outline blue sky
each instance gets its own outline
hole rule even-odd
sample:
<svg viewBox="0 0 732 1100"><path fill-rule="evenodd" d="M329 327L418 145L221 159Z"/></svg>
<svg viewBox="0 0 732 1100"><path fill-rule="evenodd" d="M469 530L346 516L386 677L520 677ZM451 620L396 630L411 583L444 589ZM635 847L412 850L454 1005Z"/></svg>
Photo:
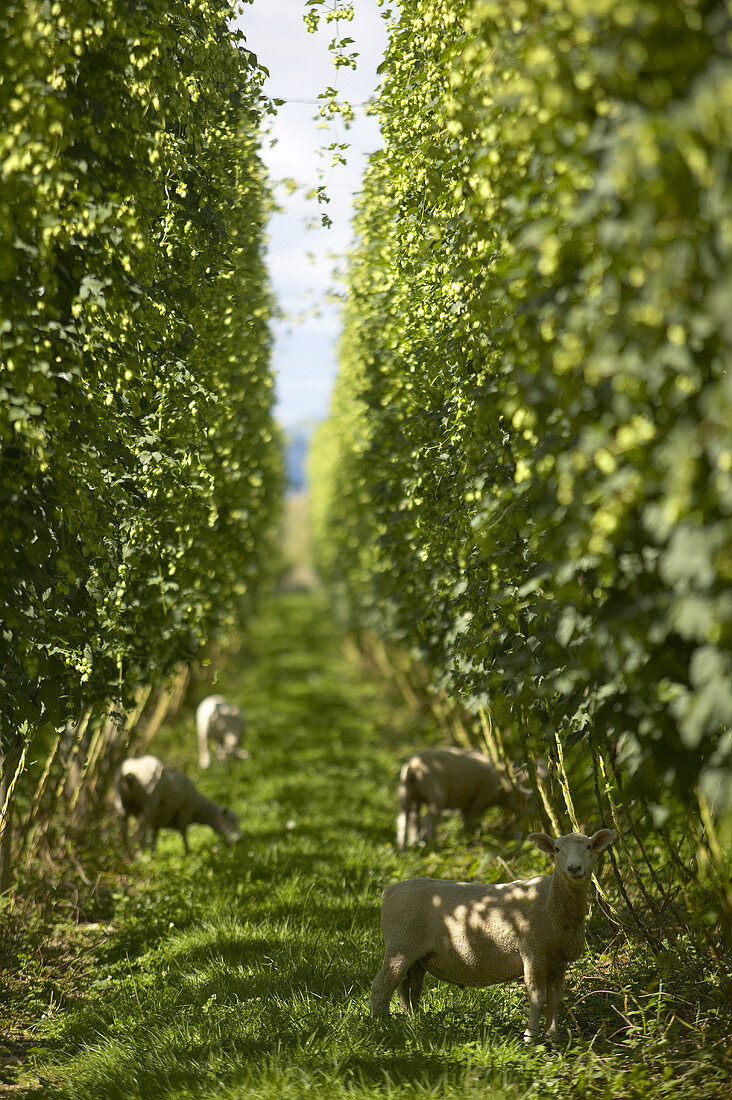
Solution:
<svg viewBox="0 0 732 1100"><path fill-rule="evenodd" d="M250 47L271 74L264 90L273 97L287 100L271 125L271 140L264 139L263 157L274 182L290 176L304 186L289 196L285 187L276 185L275 195L283 210L270 222L268 259L271 281L280 306L291 320L275 323L274 365L277 382L277 418L285 428L326 416L329 397L336 371L336 345L340 324L338 307L325 301L337 261L348 249L351 237L352 199L358 190L367 155L380 145L377 122L360 108L355 108L355 120L348 132L320 129L314 118L318 107L311 102L329 86L336 86L351 103L362 103L370 97L378 82L376 70L382 59L386 40L386 28L376 0L355 0L356 16L352 24L340 24L353 40L360 55L356 72L333 68L328 46L333 27L322 25L315 35L308 34L302 19L306 9L304 0L257 0L236 19ZM321 227L318 203L306 199L303 192L319 183L319 171L324 168L330 204L325 208L333 223L329 229ZM335 140L350 142L347 165L330 169L330 154L319 156L318 151Z"/></svg>

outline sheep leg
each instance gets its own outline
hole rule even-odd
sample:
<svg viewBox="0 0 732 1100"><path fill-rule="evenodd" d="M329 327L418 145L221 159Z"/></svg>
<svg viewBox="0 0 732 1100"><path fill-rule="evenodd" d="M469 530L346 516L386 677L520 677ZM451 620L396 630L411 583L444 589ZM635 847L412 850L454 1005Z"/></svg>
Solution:
<svg viewBox="0 0 732 1100"><path fill-rule="evenodd" d="M400 800L400 811L397 818L396 835L397 849L401 851L416 844L418 838L419 824L419 803L408 799Z"/></svg>
<svg viewBox="0 0 732 1100"><path fill-rule="evenodd" d="M187 829L192 822L192 814L189 806L188 810L183 810L178 813L173 823L174 827L178 830L182 838L184 847L185 854L188 855L190 850L187 839Z"/></svg>
<svg viewBox="0 0 732 1100"><path fill-rule="evenodd" d="M415 800L412 804L408 818L407 829L407 842L409 846L414 846L418 843L420 828L420 803Z"/></svg>
<svg viewBox="0 0 732 1100"><path fill-rule="evenodd" d="M410 970L411 977L410 988L412 1008L414 1013L418 1010L422 995L426 973L426 968L422 961L418 960Z"/></svg>
<svg viewBox="0 0 732 1100"><path fill-rule="evenodd" d="M122 841L126 854L130 853L129 833L128 824L128 815L124 811L121 815L120 824Z"/></svg>
<svg viewBox="0 0 732 1100"><path fill-rule="evenodd" d="M160 788L160 784L158 784L155 790L147 800L139 818L139 834L140 844L142 848L147 828L151 826L151 841L150 848L151 852L155 852L157 837L158 827L155 823L158 816L161 795Z"/></svg>
<svg viewBox="0 0 732 1100"><path fill-rule="evenodd" d="M397 817L396 828L396 845L398 851L403 851L408 843L409 805L403 805L400 796L400 809Z"/></svg>
<svg viewBox="0 0 732 1100"><path fill-rule="evenodd" d="M145 844L147 825L146 817L142 814L138 819L136 830L136 847L140 850L144 849Z"/></svg>
<svg viewBox="0 0 732 1100"><path fill-rule="evenodd" d="M374 979L371 990L370 1009L372 1016L388 1013L389 1005L392 996L406 976L410 966L406 955L402 954L391 956L385 956L384 963Z"/></svg>
<svg viewBox="0 0 732 1100"><path fill-rule="evenodd" d="M210 764L210 755L208 747L208 738L207 729L204 724L199 722L197 729L197 736L199 752L199 766L203 769L207 769Z"/></svg>
<svg viewBox="0 0 732 1100"><path fill-rule="evenodd" d="M474 839L480 830L481 818L481 814L471 809L462 810L463 829L464 833L470 838Z"/></svg>
<svg viewBox="0 0 732 1100"><path fill-rule="evenodd" d="M547 988L547 1012L548 1026L545 1037L550 1044L555 1043L559 1036L558 1019L564 984L565 970L550 975Z"/></svg>
<svg viewBox="0 0 732 1100"><path fill-rule="evenodd" d="M414 842L411 836L411 824L414 802L408 781L408 771L404 769L400 781L398 792L398 804L399 810L396 827L396 842L398 851L403 851L406 846Z"/></svg>
<svg viewBox="0 0 732 1100"><path fill-rule="evenodd" d="M417 960L409 969L404 979L397 988L397 995L402 1011L407 1014L415 1013L418 1009L422 993L426 970L421 960Z"/></svg>
<svg viewBox="0 0 732 1100"><path fill-rule="evenodd" d="M547 975L530 960L524 959L524 980L529 1000L529 1020L523 1036L525 1043L536 1042L541 1036L541 1017L547 998Z"/></svg>
<svg viewBox="0 0 732 1100"><path fill-rule="evenodd" d="M435 803L429 803L423 820L422 833L422 838L427 845L431 846L434 842L437 827L441 817L441 807Z"/></svg>

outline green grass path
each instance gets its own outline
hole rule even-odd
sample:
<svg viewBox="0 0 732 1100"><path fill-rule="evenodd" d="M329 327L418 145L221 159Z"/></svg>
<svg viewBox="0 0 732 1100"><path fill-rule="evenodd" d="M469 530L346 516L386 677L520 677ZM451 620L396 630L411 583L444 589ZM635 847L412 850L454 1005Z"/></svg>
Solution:
<svg viewBox="0 0 732 1100"><path fill-rule="evenodd" d="M715 1096L721 1068L687 1056L671 1068L666 1034L630 1027L618 1043L607 1035L608 997L586 997L576 1012L582 1034L566 1052L526 1049L520 1039L527 1009L521 985L477 991L432 985L419 1018L372 1021L366 1012L370 983L382 960L378 915L381 888L391 879L426 873L455 877L506 877L489 849L466 851L450 840L440 854L396 856L392 845L397 767L408 746L437 735L347 659L318 594L278 595L253 629L248 651L229 658L215 687L245 707L249 716L251 760L198 773L191 708L161 732L151 749L195 779L208 794L232 805L241 815L243 840L229 849L204 828L191 829L192 854L186 860L178 834L161 833L157 857L140 856L109 925L90 936L95 976L74 1008L52 1014L38 1025L38 1051L26 1074L27 1096L111 1100L187 1098L418 1097L614 1097ZM527 847L499 849L521 874L545 865Z"/></svg>

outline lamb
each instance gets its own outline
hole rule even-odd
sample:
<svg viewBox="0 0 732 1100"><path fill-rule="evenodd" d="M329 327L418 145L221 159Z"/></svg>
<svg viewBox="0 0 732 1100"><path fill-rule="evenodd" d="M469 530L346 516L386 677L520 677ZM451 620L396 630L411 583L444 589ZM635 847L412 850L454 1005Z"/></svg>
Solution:
<svg viewBox="0 0 732 1100"><path fill-rule="evenodd" d="M238 759L247 759L250 753L240 748L239 743L245 727L245 717L243 711L237 706L229 702L221 695L215 694L207 697L197 706L196 719L200 768L207 769L210 763L209 740L214 744L219 762L224 761L228 757L234 757Z"/></svg>
<svg viewBox="0 0 732 1100"><path fill-rule="evenodd" d="M478 830L482 813L490 806L500 807L515 816L529 807L532 792L524 785L525 773L519 773L519 784L514 788L505 769L501 769L481 752L452 747L421 750L411 756L401 768L398 794L399 810L397 821L397 847L400 852L420 839L429 844L433 843L436 830L442 811L446 809L460 809L465 830L469 834ZM427 809L420 833L420 807L426 803Z"/></svg>
<svg viewBox="0 0 732 1100"><path fill-rule="evenodd" d="M158 830L165 827L176 829L181 833L186 855L189 851L186 830L191 823L207 824L230 843L238 841L241 836L236 815L229 809L220 806L201 794L187 777L169 767L152 754L135 758L128 758L122 764L117 781L118 807L122 814L122 829L125 846L128 847L127 823L130 815L138 816L139 840L143 841L148 825L151 830L151 851L155 850Z"/></svg>
<svg viewBox="0 0 732 1100"><path fill-rule="evenodd" d="M371 1015L386 1013L395 989L402 1011L409 1013L417 1010L426 973L456 985L481 987L524 978L531 1010L523 1041L530 1042L540 1038L540 1022L545 1005L547 1014L546 1042L554 1043L558 1036L558 1015L567 964L580 957L584 949L584 922L592 873L602 852L618 837L615 832L603 827L590 837L574 833L554 839L543 833L531 833L529 839L555 859L553 874L496 885L418 878L388 885L383 893L381 923L385 944L384 962L373 982L371 992Z"/></svg>

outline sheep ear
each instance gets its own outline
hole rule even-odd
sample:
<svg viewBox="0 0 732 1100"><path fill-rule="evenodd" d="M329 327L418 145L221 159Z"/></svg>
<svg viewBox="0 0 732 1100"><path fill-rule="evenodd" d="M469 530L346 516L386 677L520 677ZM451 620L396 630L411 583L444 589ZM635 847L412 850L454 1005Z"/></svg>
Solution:
<svg viewBox="0 0 732 1100"><path fill-rule="evenodd" d="M590 839L591 848L598 853L602 852L606 848L610 846L617 838L617 832L609 829L600 829Z"/></svg>
<svg viewBox="0 0 732 1100"><path fill-rule="evenodd" d="M556 851L554 840L551 837L544 833L533 833L529 835L528 839L538 846L538 848L550 854L554 855Z"/></svg>

